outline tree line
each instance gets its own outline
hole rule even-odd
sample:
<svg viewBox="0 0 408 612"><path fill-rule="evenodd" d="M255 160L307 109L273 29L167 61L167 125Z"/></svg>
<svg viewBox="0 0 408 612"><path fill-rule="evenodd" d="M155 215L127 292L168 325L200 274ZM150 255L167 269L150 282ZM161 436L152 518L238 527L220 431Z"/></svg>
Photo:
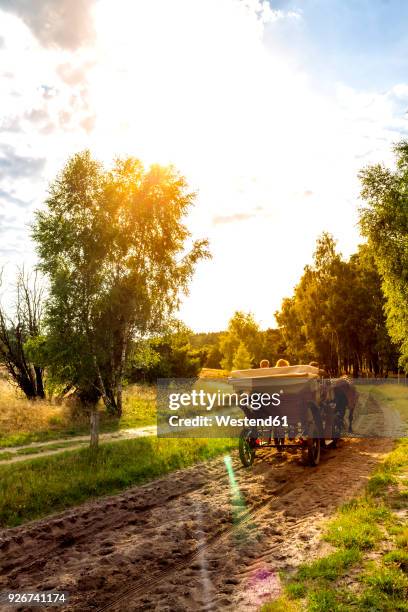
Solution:
<svg viewBox="0 0 408 612"><path fill-rule="evenodd" d="M391 169L379 164L365 168L358 174L361 181L363 205L360 209L360 229L367 242L359 246L357 252L346 261L336 250L336 242L330 234L324 233L317 241L313 263L307 266L292 295L284 299L280 310L274 314L279 327L262 332L250 313L236 312L230 322L227 332L219 335L216 345L208 349L208 362L213 366L215 360L224 369L255 367L261 358L266 358L272 363L278 358L285 358L294 364L316 360L331 374L347 373L356 376L362 373L374 376L387 376L389 372L408 371L408 141L403 140L394 147L396 167Z"/></svg>

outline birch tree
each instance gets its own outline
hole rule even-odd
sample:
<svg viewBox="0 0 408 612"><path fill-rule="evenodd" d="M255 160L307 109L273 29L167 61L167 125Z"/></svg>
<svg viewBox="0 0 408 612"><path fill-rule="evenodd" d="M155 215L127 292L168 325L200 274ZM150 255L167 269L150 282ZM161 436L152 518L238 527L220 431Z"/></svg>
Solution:
<svg viewBox="0 0 408 612"><path fill-rule="evenodd" d="M156 331L178 306L181 294L186 293L196 264L201 259L209 256L206 240L192 241L184 220L196 196L188 190L185 179L172 167L151 166L148 170L135 158L117 159L111 169L106 169L86 151L72 157L52 184L44 208L37 211L33 231L42 272L49 278L49 297L46 305L47 351L48 368L63 384L68 382L75 386L82 401L92 407L92 420L97 419L96 403L101 397L109 411L120 416L122 412L122 389L125 365L131 341Z"/></svg>

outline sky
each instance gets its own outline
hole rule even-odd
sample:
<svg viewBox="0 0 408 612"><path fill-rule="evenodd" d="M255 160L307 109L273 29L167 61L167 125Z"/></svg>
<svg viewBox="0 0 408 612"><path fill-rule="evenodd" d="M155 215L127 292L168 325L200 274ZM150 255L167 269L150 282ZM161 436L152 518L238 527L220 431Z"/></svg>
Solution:
<svg viewBox="0 0 408 612"><path fill-rule="evenodd" d="M212 260L199 263L188 296L184 299L178 316L195 331L224 330L235 310L251 311L263 328L275 325L274 313L301 277L304 266L312 261L316 238L325 230L333 234L343 255L348 257L362 240L358 232L359 185L357 174L362 167L377 162L392 165L392 145L408 133L408 3L401 0L173 0L0 0L0 264L4 270L4 291L14 276L16 266L34 267L36 258L29 230L34 210L43 205L49 184L71 155L86 148L107 165L118 155L135 155L147 165L174 163L198 197L187 221L194 238L209 238Z"/></svg>

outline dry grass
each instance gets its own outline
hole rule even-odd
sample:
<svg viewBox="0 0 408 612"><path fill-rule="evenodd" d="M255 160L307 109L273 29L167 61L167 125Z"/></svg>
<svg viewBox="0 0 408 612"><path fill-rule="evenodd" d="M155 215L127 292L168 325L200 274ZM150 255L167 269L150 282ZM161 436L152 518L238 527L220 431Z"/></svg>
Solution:
<svg viewBox="0 0 408 612"><path fill-rule="evenodd" d="M27 400L21 392L3 378L0 378L0 447L19 445L36 441L43 441L83 434L89 432L89 416L82 410L68 404L56 404L40 400L33 402ZM101 431L114 431L118 429L137 427L155 423L156 413L156 388L145 385L130 385L124 392L123 416L118 419L107 414L102 403L100 403Z"/></svg>
<svg viewBox="0 0 408 612"><path fill-rule="evenodd" d="M0 436L15 433L39 431L53 429L60 429L64 423L67 427L69 423L69 415L65 406L56 406L44 401L38 401L32 402L26 399L22 393L4 379L0 379Z"/></svg>
<svg viewBox="0 0 408 612"><path fill-rule="evenodd" d="M218 369L206 368L202 368L201 372L200 373L200 378L213 378L211 379L220 378L224 378L229 376L230 372L226 370Z"/></svg>

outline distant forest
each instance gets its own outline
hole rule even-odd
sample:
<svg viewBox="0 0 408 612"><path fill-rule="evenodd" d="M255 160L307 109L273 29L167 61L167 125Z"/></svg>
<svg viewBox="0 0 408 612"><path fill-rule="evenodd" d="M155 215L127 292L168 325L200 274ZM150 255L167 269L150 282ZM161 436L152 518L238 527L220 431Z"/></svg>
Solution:
<svg viewBox="0 0 408 612"><path fill-rule="evenodd" d="M398 370L399 347L391 340L386 323L386 301L382 289L382 282L372 252L367 244L361 246L347 261L337 252L335 240L325 232L317 241L313 263L304 267L304 272L292 295L284 299L280 310L275 313L277 328L262 331L251 313L235 312L225 332L192 334L189 340L192 348L200 353L205 367L231 369L257 366L261 359L268 359L272 365L280 358L285 358L291 363L307 363L314 360L333 375L341 374L383 376Z"/></svg>

